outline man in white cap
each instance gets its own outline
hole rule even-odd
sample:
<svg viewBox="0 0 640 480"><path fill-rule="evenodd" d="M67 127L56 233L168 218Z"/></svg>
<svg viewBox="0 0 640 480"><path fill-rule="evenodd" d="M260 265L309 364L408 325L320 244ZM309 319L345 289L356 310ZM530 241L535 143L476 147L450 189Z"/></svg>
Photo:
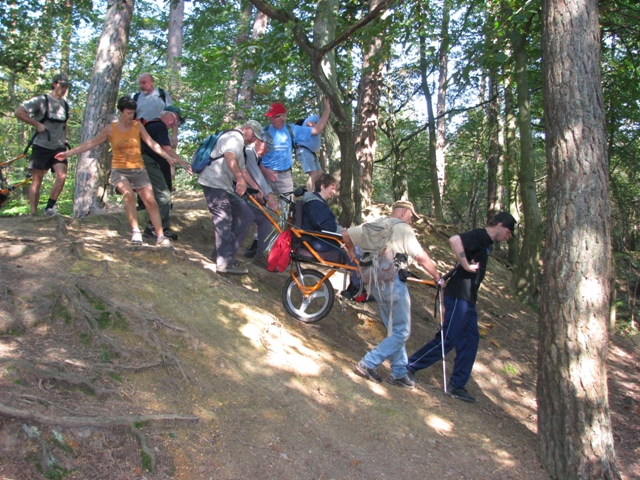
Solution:
<svg viewBox="0 0 640 480"><path fill-rule="evenodd" d="M16 118L34 127L35 131L32 151L28 167L32 175L32 183L29 190L30 211L31 215L36 215L40 196L40 191L44 175L49 169L55 176L55 181L43 214L48 216L57 214L55 205L59 196L63 189L67 176L67 160L58 161L54 158L56 154L66 150L67 139L66 126L69 116L69 106L64 98L68 91L69 79L65 74L56 74L52 80L52 90L47 94L30 99L15 110Z"/></svg>
<svg viewBox="0 0 640 480"><path fill-rule="evenodd" d="M261 126L256 120L249 120L240 129L227 131L220 136L211 152L211 163L200 173L198 183L202 186L215 230L215 253L211 259L216 261L216 269L218 273L245 274L249 271L233 258L254 218L251 208L239 198L245 194L248 185L258 191L259 187L246 169L245 146L255 144L257 149L264 148L265 143Z"/></svg>
<svg viewBox="0 0 640 480"><path fill-rule="evenodd" d="M389 260L380 259L378 268L371 274L376 276L376 285L370 285L368 291L372 293L378 304L382 320L388 330L388 335L374 348L367 353L355 366L355 373L379 384L383 380L376 368L388 358L391 365L391 371L387 379L390 384L410 389L415 387L415 380L408 375L406 345L411 329L411 301L406 283L401 279L395 266L397 262L407 263L412 258L438 282L441 278L432 260L419 243L411 226L413 218L418 218L413 205L410 201L398 201L393 204L391 217L384 218L341 231L349 256L354 261L356 257L355 246L362 246L367 243L367 236L380 231L383 226L391 227L391 231L384 248L387 253L384 257ZM381 272L388 276L382 278Z"/></svg>

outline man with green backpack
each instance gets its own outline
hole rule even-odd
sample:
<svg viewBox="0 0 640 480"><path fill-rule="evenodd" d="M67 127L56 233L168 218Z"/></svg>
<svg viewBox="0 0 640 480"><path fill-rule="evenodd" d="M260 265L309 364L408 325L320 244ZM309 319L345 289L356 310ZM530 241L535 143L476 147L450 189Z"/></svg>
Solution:
<svg viewBox="0 0 640 480"><path fill-rule="evenodd" d="M355 246L360 246L362 253L360 260L362 281L367 285L367 289L377 301L382 320L387 328L387 336L374 348L367 353L355 366L355 373L377 383L381 383L382 379L376 368L388 359L391 364L391 371L387 379L390 384L410 389L415 387L415 380L408 375L406 345L411 329L411 302L407 285L398 273L401 265L413 259L432 276L436 282L440 281L440 276L432 260L419 243L411 226L414 217L418 218L413 205L410 201L398 201L393 204L391 217L384 218L344 230L342 236L351 260L356 259Z"/></svg>

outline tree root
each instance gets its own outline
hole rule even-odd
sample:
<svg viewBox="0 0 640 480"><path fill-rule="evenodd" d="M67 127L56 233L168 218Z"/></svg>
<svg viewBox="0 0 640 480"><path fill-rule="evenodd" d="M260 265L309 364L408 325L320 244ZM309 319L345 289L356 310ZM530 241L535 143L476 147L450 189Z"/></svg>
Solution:
<svg viewBox="0 0 640 480"><path fill-rule="evenodd" d="M195 422L199 420L199 416L186 414L168 414L146 415L117 416L113 417L69 416L47 416L36 412L18 409L0 402L0 416L10 417L26 421L36 422L44 425L65 427L69 428L84 427L89 427L106 428L110 427L131 425L135 423L150 422L185 421Z"/></svg>
<svg viewBox="0 0 640 480"><path fill-rule="evenodd" d="M154 450L148 446L144 433L139 429L132 425L130 427L131 431L135 434L139 442L142 451L142 455L141 453L143 467L144 467L150 472L155 471L156 460L156 456Z"/></svg>

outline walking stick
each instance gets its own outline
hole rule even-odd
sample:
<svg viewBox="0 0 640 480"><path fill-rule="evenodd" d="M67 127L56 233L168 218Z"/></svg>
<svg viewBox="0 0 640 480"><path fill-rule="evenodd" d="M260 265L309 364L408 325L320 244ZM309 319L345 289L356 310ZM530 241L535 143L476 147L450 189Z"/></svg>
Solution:
<svg viewBox="0 0 640 480"><path fill-rule="evenodd" d="M441 341L442 362L443 370L443 379L444 393L447 394L447 379L446 372L445 349L444 342L445 344L444 327L444 289L449 279L456 273L458 265L456 265L453 269L443 276L437 284L437 291L439 310Z"/></svg>

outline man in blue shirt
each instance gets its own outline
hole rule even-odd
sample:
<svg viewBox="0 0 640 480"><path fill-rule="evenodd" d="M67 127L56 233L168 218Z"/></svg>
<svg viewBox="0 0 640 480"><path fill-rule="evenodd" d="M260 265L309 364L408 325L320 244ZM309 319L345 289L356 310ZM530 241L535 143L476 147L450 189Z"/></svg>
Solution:
<svg viewBox="0 0 640 480"><path fill-rule="evenodd" d="M275 193L291 193L294 189L292 175L293 151L294 139L298 142L310 141L312 135L321 135L326 125L331 111L329 100L325 96L324 103L324 111L318 123L311 127L286 124L286 108L280 103L273 103L265 116L269 118L271 125L267 128L274 141L274 147L262 158L261 169L265 178Z"/></svg>
<svg viewBox="0 0 640 480"><path fill-rule="evenodd" d="M319 179L323 172L318 156L321 145L321 135L313 135L307 140L302 140L294 137L294 144L296 153L296 157L299 161L305 173L309 175L306 186L309 192L313 191L317 180ZM314 127L319 121L319 117L314 114L308 117L301 122L301 126Z"/></svg>

